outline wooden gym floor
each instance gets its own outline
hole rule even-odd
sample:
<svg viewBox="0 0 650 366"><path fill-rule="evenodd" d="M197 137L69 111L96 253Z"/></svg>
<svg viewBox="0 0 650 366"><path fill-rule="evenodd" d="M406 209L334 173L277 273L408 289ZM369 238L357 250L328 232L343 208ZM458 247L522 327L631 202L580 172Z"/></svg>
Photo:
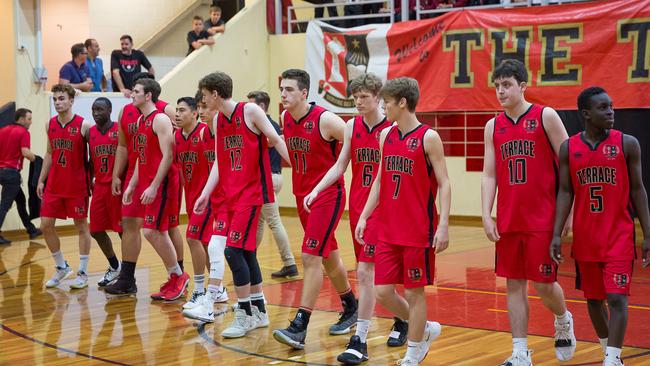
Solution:
<svg viewBox="0 0 650 366"><path fill-rule="evenodd" d="M302 278L280 281L271 279L270 274L282 266L268 229L258 255L266 284L265 290L271 327L252 331L248 337L232 340L223 340L218 334L233 317L224 304L215 308L220 314L214 324L201 324L184 318L179 311L183 301L169 303L153 302L148 297L164 280L166 272L155 252L144 240L136 274L139 290L137 297L110 300L95 286L108 265L94 242L89 267L90 285L86 290L70 291L66 283L55 289L44 289L44 283L53 274L54 264L42 238L35 241L14 241L10 246L0 246L0 365L109 365L142 365L146 364L185 365L337 365L336 356L343 351L350 335L329 336L326 329L337 319L341 304L335 292L326 279L310 324L305 351L294 351L272 339L271 330L287 326L299 303ZM505 282L495 277L493 246L485 238L480 227L452 226L450 248L437 258L436 285L427 289L429 319L439 321L443 326L442 335L433 345L424 365L498 365L511 353L511 347L505 297ZM650 365L650 271L636 267L634 275L628 329L623 357L627 366ZM583 295L574 289L575 272L573 262L561 265L559 278L575 320L578 348L574 359L562 365L600 365L602 358L599 344L589 321ZM535 365L558 365L553 348L553 318L531 290L530 307L529 345L534 351L533 358ZM394 365L404 352L403 348L389 348L384 344L392 322L390 314L378 306L368 338L370 360L367 365ZM347 220L341 220L337 233L345 264L350 271L351 282L355 287L354 258ZM284 217L284 222L292 242L293 251L299 261L302 232L297 217ZM64 236L61 249L74 270L78 264L77 236ZM234 297L231 275L227 267L225 282ZM185 266L191 275L190 253L185 249ZM119 238L111 233L116 251L120 253Z"/></svg>

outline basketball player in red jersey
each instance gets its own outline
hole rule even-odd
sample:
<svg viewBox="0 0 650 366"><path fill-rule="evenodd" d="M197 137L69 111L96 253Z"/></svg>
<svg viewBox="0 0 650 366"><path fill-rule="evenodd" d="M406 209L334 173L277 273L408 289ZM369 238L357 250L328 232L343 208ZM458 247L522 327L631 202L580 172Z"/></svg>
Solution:
<svg viewBox="0 0 650 366"><path fill-rule="evenodd" d="M628 317L628 303L635 251L634 223L631 208L637 213L644 232L643 249L643 268L647 267L650 248L650 217L646 192L642 181L641 150L637 139L614 129L614 113L611 99L603 88L591 87L582 91L578 98L578 109L585 121L585 131L574 135L560 146L560 189L558 194L553 238L550 255L558 263L563 260L561 253L561 232L575 198L572 255L576 261L577 273L576 286L582 290L587 301L590 318L606 354L602 366L622 366L621 353Z"/></svg>
<svg viewBox="0 0 650 366"><path fill-rule="evenodd" d="M209 108L220 111L215 118L216 161L217 170L213 168L205 188L197 200L195 211L200 214L207 208L211 195L217 184L221 186L225 195L222 211L217 214L216 234L227 237L225 256L232 271L238 302L234 320L221 334L224 338L236 338L245 336L250 330L268 326L269 322L264 303L262 288L262 277L256 255L256 235L261 206L274 200L268 149L268 145L274 146L280 155L288 162L288 156L286 146L267 118L263 110L254 103L238 103L232 100L232 79L224 72L215 72L204 77L199 83L205 101Z"/></svg>
<svg viewBox="0 0 650 366"><path fill-rule="evenodd" d="M106 231L111 230L121 235L122 231L121 224L121 196L112 196L111 189L112 173L118 141L118 124L110 120L112 105L109 99L102 97L95 100L92 106L92 113L95 125L89 128L89 146L94 178L93 194L90 206L90 234L97 242L109 262L109 267L98 284L102 288L117 278L120 270L119 262L114 252L112 242Z"/></svg>
<svg viewBox="0 0 650 366"><path fill-rule="evenodd" d="M336 163L338 155L338 143L344 139L345 123L341 118L319 106L307 102L310 79L309 74L303 70L290 69L283 72L280 86L282 102L285 110L281 116L284 128L284 135L291 158L293 191L301 223L305 232L302 247L302 260L304 268L304 276L300 307L294 319L286 329L275 330L273 334L275 339L296 349L303 349L309 320L322 286L323 277L322 268L323 264L329 277L340 296L343 306L343 312L338 322L330 327L329 334L346 334L356 325L358 304L349 283L346 270L340 257L334 233L345 206L345 188L342 176L328 188L319 193L319 197L310 203L310 213L304 209L303 201Z"/></svg>
<svg viewBox="0 0 650 366"><path fill-rule="evenodd" d="M136 293L137 289L134 275L136 263L141 249L141 235L140 231L142 224L140 219L144 216L143 207L139 200L132 200L131 204L122 206L122 226L123 230L122 245L122 266L117 281L105 287L106 293L115 295ZM137 158L136 141L138 126L138 121L141 115L141 111L130 102L121 109L118 119L119 141L113 170L111 188L114 195L121 197L123 188L128 185L135 169ZM161 100L157 100L155 104L158 111L163 112L172 118L174 114L173 107ZM151 74L143 72L136 76L134 82L142 78L153 79ZM134 196L138 197L143 192L134 192Z"/></svg>
<svg viewBox="0 0 650 366"><path fill-rule="evenodd" d="M559 115L551 108L529 103L524 96L528 75L525 66L518 60L504 60L494 71L492 78L499 102L505 111L487 122L485 129L485 146L483 176L481 185L483 226L489 240L496 242L496 275L507 278L507 300L513 343L513 354L501 365L506 366L528 366L532 364L531 353L527 345L528 313L528 281L532 282L544 305L555 314L555 345L556 357L562 361L571 359L575 351L575 340L572 316L567 310L562 289L556 280L557 267L548 254L548 244L552 237L557 176L557 154L561 144L568 137ZM493 220L491 215L497 189L497 224Z"/></svg>
<svg viewBox="0 0 650 366"><path fill-rule="evenodd" d="M183 97L178 100L176 109L175 124L178 128L175 132L176 154L176 162L182 170L182 181L185 192L186 202L186 209L189 219L186 236L190 250L194 272L194 289L190 299L183 307L183 315L207 322L215 321L212 309L213 302L208 303L210 311L205 314L191 310L200 305L204 300L205 287L204 289L206 263L208 245L212 236L213 216L210 206L201 215L193 212L194 204L204 187L207 181L211 165L210 161L214 156L214 141L206 124L197 120L197 106L196 99L192 97Z"/></svg>
<svg viewBox="0 0 650 366"><path fill-rule="evenodd" d="M401 318L409 320L407 352L400 365L416 365L424 360L432 342L441 334L441 327L439 323L426 320L426 304L424 286L434 284L435 254L444 251L448 246L448 227L451 193L442 142L437 132L418 121L415 112L419 96L419 87L416 80L409 78L398 78L387 81L380 93L383 98L388 119L397 123L393 126L383 130L380 135L381 165L358 223L355 234L358 241L363 244L370 235L365 234L369 219L378 205L380 209L379 216L380 224L375 259L381 266L376 267L375 282L378 300L385 307ZM395 284L404 284L406 300L395 291ZM439 190L441 209L439 221L434 201Z"/></svg>
<svg viewBox="0 0 650 366"><path fill-rule="evenodd" d="M91 123L71 111L76 91L70 86L57 84L52 87L53 101L57 115L51 118L46 127L48 139L47 149L38 182L37 193L42 200L41 213L41 227L47 245L52 254L56 264L56 271L53 277L46 283L46 287L55 287L71 274L72 270L65 260L60 250L60 241L55 229L56 219L72 218L79 235L79 245L80 263L76 278L70 285L71 289L86 288L88 283L87 267L91 241L87 220L90 187L87 154L87 136ZM47 185L43 182L47 179Z"/></svg>
<svg viewBox="0 0 650 366"><path fill-rule="evenodd" d="M176 253L167 231L169 222L170 208L168 200L177 197L176 189L180 187L175 187L177 174L172 171L177 168L172 164L174 147L173 128L170 118L157 110L155 104L160 93L160 85L153 79L141 79L135 82L132 94L134 104L142 113L138 125L138 134L136 140L138 154L136 168L123 196L123 204L128 205L133 199L140 200L144 208L144 236L150 242L165 264L169 275L168 281L161 286L160 292L151 295L152 299L174 300L182 296L189 282L189 277L181 268L177 260ZM137 186L142 193L140 197L133 197Z"/></svg>
<svg viewBox="0 0 650 366"><path fill-rule="evenodd" d="M375 263L374 258L378 227L378 213L373 214L369 220L370 224L365 240L365 245L361 245L354 236L356 226L379 168L380 159L379 140L380 132L391 125L380 108L379 93L382 86L382 80L372 73L361 75L351 81L350 86L356 107L360 114L347 122L344 136L343 147L336 163L303 201L306 212L310 211L309 205L317 198L319 193L341 178L352 160L352 180L350 191L349 216L355 254L357 261L357 276L359 292L359 308L355 334L351 338L346 351L338 356L338 361L348 364L358 364L368 359L366 340L375 305L374 280ZM406 341L407 323L397 318L393 328L395 336L389 337L388 346L403 345Z"/></svg>

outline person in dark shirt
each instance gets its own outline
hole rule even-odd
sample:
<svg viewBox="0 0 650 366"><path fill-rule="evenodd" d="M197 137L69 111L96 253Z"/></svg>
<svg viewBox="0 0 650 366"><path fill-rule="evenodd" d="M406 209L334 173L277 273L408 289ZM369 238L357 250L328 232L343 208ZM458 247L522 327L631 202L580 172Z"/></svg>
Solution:
<svg viewBox="0 0 650 366"><path fill-rule="evenodd" d="M271 229L283 263L283 267L278 271L271 274L272 278L289 278L298 276L298 271L293 254L292 254L287 233L280 218L279 207L277 200L277 195L282 187L282 175L281 158L278 152L273 148L269 148L273 187L276 198L275 202L263 205L259 220L256 239L258 248L263 237L264 227L264 220ZM270 103L270 98L267 92L260 91L252 91L247 96L250 102L257 104L266 112ZM279 125L267 114L268 119L275 129L277 133L281 136L282 132Z"/></svg>
<svg viewBox="0 0 650 366"><path fill-rule="evenodd" d="M73 88L88 92L92 89L93 83L90 77L90 72L86 63L88 54L86 47L81 43L76 43L71 48L72 60L64 64L59 71L59 84L70 84Z"/></svg>
<svg viewBox="0 0 650 366"><path fill-rule="evenodd" d="M131 89L134 83L133 78L142 71L142 66L144 66L150 74L155 75L154 69L150 62L142 51L133 49L133 41L131 35L124 35L120 38L121 50L112 50L111 57L111 69L113 81L113 92L122 92L127 99L131 94Z"/></svg>
<svg viewBox="0 0 650 366"><path fill-rule="evenodd" d="M207 31L203 29L203 19L199 16L193 16L192 29L187 35L188 49L187 55L198 49L204 45L210 45L214 44L214 40L211 36Z"/></svg>
<svg viewBox="0 0 650 366"><path fill-rule="evenodd" d="M213 5L210 8L210 17L204 23L204 30L208 32L210 35L214 35L218 33L222 33L225 32L225 22L221 18L222 10L219 6Z"/></svg>

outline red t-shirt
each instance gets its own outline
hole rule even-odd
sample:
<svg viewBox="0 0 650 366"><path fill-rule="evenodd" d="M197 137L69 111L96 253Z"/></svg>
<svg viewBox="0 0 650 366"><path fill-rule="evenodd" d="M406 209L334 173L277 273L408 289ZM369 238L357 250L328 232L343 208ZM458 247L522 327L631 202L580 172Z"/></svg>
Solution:
<svg viewBox="0 0 650 366"><path fill-rule="evenodd" d="M21 150L23 147L30 148L30 135L27 129L20 125L16 124L11 124L0 129L0 146L3 146L0 150L0 168L11 168L21 170L22 168L24 158Z"/></svg>
<svg viewBox="0 0 650 366"><path fill-rule="evenodd" d="M103 135L96 124L89 129L89 145L90 153L93 165L93 171L95 178L95 183L111 184L112 178L112 174L118 142L118 124L113 122L111 127Z"/></svg>
<svg viewBox="0 0 650 366"><path fill-rule="evenodd" d="M230 206L244 206L261 205L267 203L274 202L274 197L267 138L262 134L255 133L248 128L244 116L244 110L246 103L237 103L230 118L219 112L217 119L217 154L219 174L219 184L227 196Z"/></svg>
<svg viewBox="0 0 650 366"><path fill-rule="evenodd" d="M554 223L556 195L558 184L558 166L557 157L545 132L542 116L544 107L534 104L515 122L503 113L495 117L493 137L496 167L497 187L497 225L499 233L515 232L552 231Z"/></svg>
<svg viewBox="0 0 650 366"><path fill-rule="evenodd" d="M424 135L430 128L422 123L419 126L403 135L396 125L391 127L383 144L382 157L379 206L381 221L379 232L379 241L385 244L427 248L432 247L437 221L437 215L435 203L437 191L437 184L433 168L428 162L424 148Z"/></svg>
<svg viewBox="0 0 650 366"><path fill-rule="evenodd" d="M635 259L634 236L634 224L631 213L630 190L627 164L623 148L623 134L619 131L611 129L605 139L592 148L583 138L583 132L570 137L568 149L570 174L575 197L573 228L573 237L572 256L577 260L602 262L631 260Z"/></svg>
<svg viewBox="0 0 650 366"><path fill-rule="evenodd" d="M52 164L47 179L45 191L48 194L61 197L77 197L90 196L90 186L89 182L90 178L88 163L88 153L86 140L82 134L82 124L85 119L75 114L71 121L67 121L65 125L61 124L57 116L52 117L49 123L48 137L51 148L51 154Z"/></svg>
<svg viewBox="0 0 650 366"><path fill-rule="evenodd" d="M321 180L327 172L336 162L339 152L338 140L326 141L320 133L320 117L326 110L318 105L312 104L307 114L296 121L287 110L284 115L284 136L292 166L292 176L293 192L295 196L302 197L310 193ZM343 175L336 184L331 185L328 189L335 189L344 185Z"/></svg>

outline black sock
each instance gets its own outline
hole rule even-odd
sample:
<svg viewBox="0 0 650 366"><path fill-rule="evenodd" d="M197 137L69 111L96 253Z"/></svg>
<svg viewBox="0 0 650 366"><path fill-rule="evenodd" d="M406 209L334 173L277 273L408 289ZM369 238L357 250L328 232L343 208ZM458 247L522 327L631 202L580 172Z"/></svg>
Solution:
<svg viewBox="0 0 650 366"><path fill-rule="evenodd" d="M182 272L184 272L184 269L183 260L179 260L178 263L178 264L180 267Z"/></svg>
<svg viewBox="0 0 650 366"><path fill-rule="evenodd" d="M252 316L252 311L250 299L246 301L238 301L239 308L245 311L248 316Z"/></svg>
<svg viewBox="0 0 650 366"><path fill-rule="evenodd" d="M295 319L302 319L302 330L306 329L308 325L312 311L301 307L298 311L295 317Z"/></svg>
<svg viewBox="0 0 650 366"><path fill-rule="evenodd" d="M110 267L113 269L117 269L119 266L119 262L116 256L114 254L112 257L108 258L107 257Z"/></svg>
<svg viewBox="0 0 650 366"><path fill-rule="evenodd" d="M128 279L134 279L134 275L136 264L137 263L133 262L123 261L122 264L121 273L120 271L120 276L125 278Z"/></svg>
<svg viewBox="0 0 650 366"><path fill-rule="evenodd" d="M266 311L263 298L259 298L261 299L253 299L251 300L251 304L257 307L260 312L265 313Z"/></svg>
<svg viewBox="0 0 650 366"><path fill-rule="evenodd" d="M343 305L344 309L356 309L357 307L357 301L351 289L344 293L339 295Z"/></svg>

